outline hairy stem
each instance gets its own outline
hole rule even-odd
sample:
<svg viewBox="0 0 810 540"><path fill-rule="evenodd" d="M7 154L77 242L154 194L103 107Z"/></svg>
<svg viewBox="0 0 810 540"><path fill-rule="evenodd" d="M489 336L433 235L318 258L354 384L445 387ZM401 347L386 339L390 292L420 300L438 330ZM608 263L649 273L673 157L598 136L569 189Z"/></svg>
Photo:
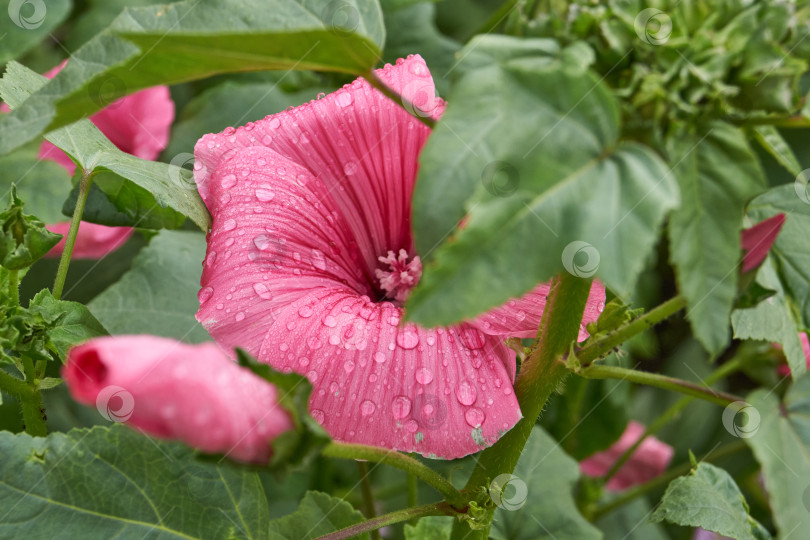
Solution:
<svg viewBox="0 0 810 540"><path fill-rule="evenodd" d="M53 297L60 300L62 294L76 238L92 181L92 171L84 170L83 168L80 183L78 197L66 239L64 249L61 256L53 289Z"/></svg>
<svg viewBox="0 0 810 540"><path fill-rule="evenodd" d="M401 95L391 88L376 74L374 70L371 70L362 76L375 88L399 105L417 119L433 130L437 122L430 115L424 116L418 113L422 112L420 108L413 103L408 99Z"/></svg>
<svg viewBox="0 0 810 540"><path fill-rule="evenodd" d="M19 291L18 270L8 270L8 293L11 305L14 306L19 305Z"/></svg>
<svg viewBox="0 0 810 540"><path fill-rule="evenodd" d="M396 467L412 474L434 488L445 497L446 501L457 508L464 508L469 500L449 482L446 478L410 456L391 450L358 444L343 443L333 441L326 445L322 454L329 457L344 459L361 459L373 462L385 464Z"/></svg>
<svg viewBox="0 0 810 540"><path fill-rule="evenodd" d="M576 356L580 363L585 366L610 353L614 348L676 313L686 306L686 300L681 296L676 296L662 304L580 349L576 352Z"/></svg>
<svg viewBox="0 0 810 540"><path fill-rule="evenodd" d="M471 492L478 490L500 474L512 474L536 421L548 399L569 373L561 359L576 339L591 286L591 280L579 278L564 272L555 278L548 296L538 332L538 338L530 354L523 364L515 385L515 391L524 417L495 445L483 451L464 490ZM471 531L467 524L455 523L453 529L453 538L479 538L484 539L488 537L488 527Z"/></svg>
<svg viewBox="0 0 810 540"><path fill-rule="evenodd" d="M342 540L352 538L366 532L378 530L380 528L412 519L416 519L427 516L433 516L454 515L454 511L447 503L441 502L412 508L408 508L386 514L317 538L316 540Z"/></svg>
<svg viewBox="0 0 810 540"><path fill-rule="evenodd" d="M619 379L673 391L714 403L724 407L736 401L744 401L739 397L723 392L714 390L689 381L654 373L641 371L615 366L609 366L594 364L577 372L581 377L592 379Z"/></svg>
<svg viewBox="0 0 810 540"><path fill-rule="evenodd" d="M417 477L411 473L407 473L407 507L416 507L418 503L418 486ZM411 524L415 525L417 520L415 518L411 520Z"/></svg>
<svg viewBox="0 0 810 540"><path fill-rule="evenodd" d="M376 517L376 510L374 506L374 500L372 492L371 485L369 478L369 470L367 462L363 461L358 461L357 463L359 472L361 479L361 486L364 504L364 513L367 519L370 520ZM375 529L370 531L371 540L380 540L379 530Z"/></svg>
<svg viewBox="0 0 810 540"><path fill-rule="evenodd" d="M26 381L30 391L27 399L21 399L20 401L26 433L33 436L39 436L43 437L47 435L47 430L44 415L44 409L42 400L41 391L35 386L37 377L33 362L29 357L22 357Z"/></svg>

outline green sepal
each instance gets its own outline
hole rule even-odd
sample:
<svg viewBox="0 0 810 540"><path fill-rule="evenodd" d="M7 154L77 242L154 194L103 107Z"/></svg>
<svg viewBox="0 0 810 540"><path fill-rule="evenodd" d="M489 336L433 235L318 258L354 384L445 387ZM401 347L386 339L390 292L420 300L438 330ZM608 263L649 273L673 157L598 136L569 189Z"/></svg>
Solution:
<svg viewBox="0 0 810 540"><path fill-rule="evenodd" d="M0 265L11 270L17 270L28 267L38 260L54 247L63 236L48 231L45 227L45 223L34 216L23 213L23 202L17 195L16 186L12 183L9 207L0 214Z"/></svg>

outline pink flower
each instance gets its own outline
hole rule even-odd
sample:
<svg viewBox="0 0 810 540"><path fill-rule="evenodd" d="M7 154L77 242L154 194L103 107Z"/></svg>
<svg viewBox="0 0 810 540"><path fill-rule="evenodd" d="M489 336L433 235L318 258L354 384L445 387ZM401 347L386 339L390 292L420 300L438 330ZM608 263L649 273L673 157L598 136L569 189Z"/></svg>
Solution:
<svg viewBox="0 0 810 540"><path fill-rule="evenodd" d="M155 86L122 98L89 118L120 150L144 159L155 160L168 143L170 127L174 119L174 105L167 86ZM79 229L73 253L73 258L99 258L122 245L132 233L133 229L128 227L114 227L85 223ZM75 163L62 151L46 140L42 142L38 155L40 159L49 160L59 164L72 175L75 170ZM54 232L65 234L69 227L68 222L61 222L48 227ZM45 256L53 258L61 256L64 246L63 240ZM50 79L63 69L67 59L43 75ZM8 107L1 103L0 112L8 112Z"/></svg>
<svg viewBox="0 0 810 540"><path fill-rule="evenodd" d="M282 432L292 429L292 422L286 411L277 404L277 391L274 386L234 363L214 344L188 345L173 340L149 336L113 336L94 339L70 349L62 374L73 398L82 403L96 406L106 418L117 421L125 421L129 425L159 438L178 439L207 453L222 453L241 461L266 463L271 455L270 442Z"/></svg>
<svg viewBox="0 0 810 540"><path fill-rule="evenodd" d="M785 215L780 213L753 226L742 231L741 236L741 243L744 254L742 271L745 273L758 267L765 259L784 223L785 219Z"/></svg>
<svg viewBox="0 0 810 540"><path fill-rule="evenodd" d="M613 491L619 491L650 480L658 476L664 472L675 453L672 447L653 437L647 437L640 445L634 453L608 482L606 488ZM619 457L635 443L644 434L645 428L640 422L630 421L625 431L618 441L606 450L597 453L587 458L580 463L580 468L583 474L594 477L602 476L607 473Z"/></svg>
<svg viewBox="0 0 810 540"><path fill-rule="evenodd" d="M515 354L504 343L505 336L532 336L536 333L548 289L545 285L474 320L447 328L428 329L403 321L402 303L420 278L422 268L410 228L411 202L420 151L431 131L426 126L360 78L334 93L243 127L201 137L195 148L195 180L213 219L199 293L200 307L197 317L222 347L240 346L278 370L305 374L315 387L309 404L311 413L336 440L380 446L439 458L458 458L492 444L522 417L512 386L515 375ZM377 71L381 80L416 105L420 112L438 119L446 104L434 95L433 81L422 58L413 56ZM597 319L604 296L603 286L594 284L584 322Z"/></svg>

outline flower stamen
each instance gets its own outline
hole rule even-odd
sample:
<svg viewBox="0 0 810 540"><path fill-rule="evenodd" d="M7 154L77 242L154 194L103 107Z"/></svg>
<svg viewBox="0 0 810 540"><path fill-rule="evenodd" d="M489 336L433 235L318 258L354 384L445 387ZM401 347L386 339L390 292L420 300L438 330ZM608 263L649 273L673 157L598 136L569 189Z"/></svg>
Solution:
<svg viewBox="0 0 810 540"><path fill-rule="evenodd" d="M379 282L380 289L385 292L385 298L400 304L404 303L411 291L419 281L422 271L422 265L419 256L415 256L409 261L409 253L404 249L400 249L398 256L392 250L388 251L387 256L378 257L379 262L389 267L385 269L376 269L375 274Z"/></svg>

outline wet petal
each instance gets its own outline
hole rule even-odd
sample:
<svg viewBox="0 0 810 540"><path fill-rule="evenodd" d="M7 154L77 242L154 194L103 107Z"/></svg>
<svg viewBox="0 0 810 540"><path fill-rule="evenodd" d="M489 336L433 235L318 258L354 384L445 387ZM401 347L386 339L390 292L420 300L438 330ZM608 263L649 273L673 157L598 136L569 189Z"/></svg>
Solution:
<svg viewBox="0 0 810 540"><path fill-rule="evenodd" d="M293 428L288 414L277 404L277 391L274 386L228 360L224 353L214 344L188 345L173 340L148 336L116 336L95 339L73 348L69 352L63 376L74 399L87 405L98 407L102 414L160 438L179 439L208 453L224 453L235 459L252 462L266 462L271 455L270 441L283 432Z"/></svg>
<svg viewBox="0 0 810 540"><path fill-rule="evenodd" d="M410 221L412 192L415 181L419 153L430 132L426 126L361 78L339 90L322 98L236 129L230 128L219 134L209 134L200 139L195 148L198 165L195 175L203 199L208 201L210 180L219 163L235 149L264 145L301 164L324 183L350 229L362 253L367 273L377 268L377 257L391 251L413 251ZM375 72L392 88L419 104L419 113L438 117L444 109L444 102L435 96L432 78L422 58L416 55Z"/></svg>
<svg viewBox="0 0 810 540"><path fill-rule="evenodd" d="M293 371L306 375L315 387L310 402L310 412L336 440L373 445L440 458L451 459L477 452L495 442L522 417L511 384L514 373L514 354L499 339L487 336L471 325L428 330L411 324L401 325L402 309L386 302L378 303L339 288L321 288L311 292L279 313L258 354L259 359L282 371Z"/></svg>

